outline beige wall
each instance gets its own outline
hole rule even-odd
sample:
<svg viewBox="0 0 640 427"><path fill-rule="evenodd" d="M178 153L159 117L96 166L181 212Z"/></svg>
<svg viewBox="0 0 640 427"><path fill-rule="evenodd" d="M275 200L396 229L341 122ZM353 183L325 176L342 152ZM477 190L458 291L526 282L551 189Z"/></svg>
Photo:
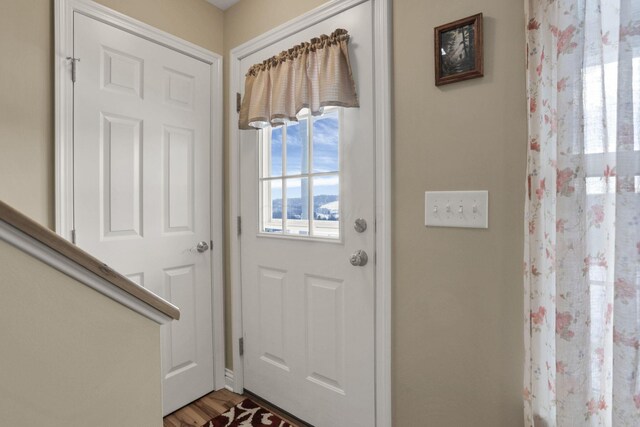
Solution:
<svg viewBox="0 0 640 427"><path fill-rule="evenodd" d="M414 425L416 417L423 417L426 426L449 427L467 426L508 427L522 425L521 395L522 371L522 295L521 274L526 135L524 69L524 21L522 1L506 0L394 0L394 130L393 143L394 237L393 375L394 425L400 427ZM14 60L0 62L0 197L47 225L53 225L53 162L51 64L51 7L48 1L25 0L4 5L0 19L0 49ZM214 31L208 40L222 41L226 67L230 49L323 3L323 0L270 0L268 8L258 9L264 0L244 0L224 13L224 38L217 24L210 26L207 19L199 20L192 35L183 11L162 8L177 3L188 9L186 0L163 0L160 7L153 0L103 0L103 2L170 31L180 32L181 37L195 37L205 31ZM485 77L438 88L433 85L433 27L482 11L485 16ZM482 189L490 190L490 226L489 230L426 229L423 224L423 199L425 190L455 190ZM215 12L215 23L219 23L219 12ZM224 83L228 89L228 71Z"/></svg>
<svg viewBox="0 0 640 427"><path fill-rule="evenodd" d="M2 341L0 348L0 412L2 425L18 427L37 426L65 427L80 426L132 426L151 427L161 425L162 411L160 352L160 326L0 240L0 287L2 294L0 301L0 326Z"/></svg>
<svg viewBox="0 0 640 427"><path fill-rule="evenodd" d="M53 46L54 41L53 18L53 0L22 0L18 1L3 1L0 7L0 51L4 57L0 61L0 199L8 203L44 225L53 228L55 209L54 197ZM98 0L98 2L217 53L223 52L223 12L203 0Z"/></svg>
<svg viewBox="0 0 640 427"><path fill-rule="evenodd" d="M396 426L408 426L419 412L425 415L428 426L449 427L477 426L511 427L523 424L521 396L523 356L523 296L521 275L526 145L524 10L522 2L510 0L396 0L394 4L394 185L393 402ZM434 85L433 27L479 12L484 12L485 77L438 88ZM472 190L489 189L489 230L439 229L424 227L424 190Z"/></svg>
<svg viewBox="0 0 640 427"><path fill-rule="evenodd" d="M20 1L3 1L0 10L0 51L2 55L0 62L0 199L15 207L46 226L53 227L54 223L53 106L53 0L24 0Z"/></svg>
<svg viewBox="0 0 640 427"><path fill-rule="evenodd" d="M110 8L160 29L219 54L223 54L223 12L204 0L93 0Z"/></svg>
<svg viewBox="0 0 640 427"><path fill-rule="evenodd" d="M491 427L510 427L522 425L521 393L523 352L522 347L522 293L521 276L526 134L524 71L524 16L522 2L509 0L397 0L393 2L394 92L393 180L394 202L393 364L392 368L394 427L418 425L441 427L486 426ZM483 11L485 18L485 78L437 88L433 82L433 27ZM427 229L423 224L425 190L470 190L485 189L490 191L490 226L489 230ZM261 0L243 0L225 13L225 59L230 49L322 3L318 1L279 1L277 6L254 12Z"/></svg>

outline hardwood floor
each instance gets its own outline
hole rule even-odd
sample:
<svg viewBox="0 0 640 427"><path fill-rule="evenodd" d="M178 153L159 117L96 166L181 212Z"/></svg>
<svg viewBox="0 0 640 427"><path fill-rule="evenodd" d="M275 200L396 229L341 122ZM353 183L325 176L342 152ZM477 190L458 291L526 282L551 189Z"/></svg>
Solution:
<svg viewBox="0 0 640 427"><path fill-rule="evenodd" d="M163 427L201 427L211 419L223 413L248 397L255 402L271 411L290 423L294 426L302 427L307 425L300 423L295 423L279 411L254 396L249 395L245 396L239 395L225 389L222 389L211 393L168 415L164 419Z"/></svg>
<svg viewBox="0 0 640 427"><path fill-rule="evenodd" d="M163 423L164 427L202 427L209 420L223 413L240 402L245 399L245 397L224 389L211 393L184 407L166 416Z"/></svg>

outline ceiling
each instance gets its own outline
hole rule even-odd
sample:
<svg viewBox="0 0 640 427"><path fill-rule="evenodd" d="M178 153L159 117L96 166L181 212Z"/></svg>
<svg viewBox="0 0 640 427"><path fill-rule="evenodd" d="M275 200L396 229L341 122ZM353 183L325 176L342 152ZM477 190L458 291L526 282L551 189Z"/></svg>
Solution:
<svg viewBox="0 0 640 427"><path fill-rule="evenodd" d="M237 3L240 0L207 0L207 1L220 9L225 10Z"/></svg>

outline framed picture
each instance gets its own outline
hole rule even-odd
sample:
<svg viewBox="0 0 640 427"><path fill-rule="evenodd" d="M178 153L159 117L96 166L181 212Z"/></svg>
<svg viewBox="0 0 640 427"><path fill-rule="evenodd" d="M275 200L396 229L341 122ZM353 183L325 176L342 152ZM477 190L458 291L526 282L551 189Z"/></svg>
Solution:
<svg viewBox="0 0 640 427"><path fill-rule="evenodd" d="M434 50L435 64L435 84L438 86L483 76L483 40L482 13L481 13L434 28L434 36L435 46Z"/></svg>

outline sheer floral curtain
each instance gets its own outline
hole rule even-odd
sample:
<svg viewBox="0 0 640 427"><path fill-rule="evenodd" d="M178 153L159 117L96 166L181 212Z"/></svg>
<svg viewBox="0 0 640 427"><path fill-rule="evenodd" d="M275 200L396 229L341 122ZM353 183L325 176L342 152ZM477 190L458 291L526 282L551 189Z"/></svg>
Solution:
<svg viewBox="0 0 640 427"><path fill-rule="evenodd" d="M640 426L640 0L526 0L528 68L527 69L529 112L528 185L525 215L525 366L524 393L526 426Z"/></svg>

